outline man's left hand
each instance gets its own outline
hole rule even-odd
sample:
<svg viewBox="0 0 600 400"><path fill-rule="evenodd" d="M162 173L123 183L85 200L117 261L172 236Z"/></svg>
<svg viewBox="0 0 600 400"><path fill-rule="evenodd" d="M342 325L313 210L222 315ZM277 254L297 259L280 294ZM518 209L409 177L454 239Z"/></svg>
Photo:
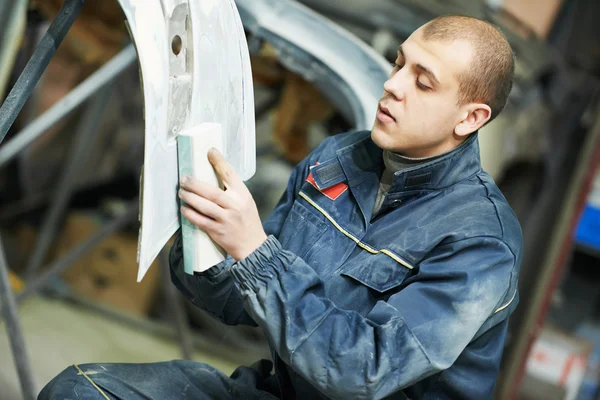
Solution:
<svg viewBox="0 0 600 400"><path fill-rule="evenodd" d="M260 246L268 238L263 229L256 205L249 191L234 169L217 150L211 149L208 154L208 158L225 188L224 190L191 177L182 177L180 184L179 196L185 204L181 209L182 214L191 222L204 231L231 256L237 261L245 258Z"/></svg>

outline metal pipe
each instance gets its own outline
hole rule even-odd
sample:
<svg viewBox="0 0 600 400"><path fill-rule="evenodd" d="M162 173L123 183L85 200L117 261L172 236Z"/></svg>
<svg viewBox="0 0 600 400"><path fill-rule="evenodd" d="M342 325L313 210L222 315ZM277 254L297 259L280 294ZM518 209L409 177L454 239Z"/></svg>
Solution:
<svg viewBox="0 0 600 400"><path fill-rule="evenodd" d="M137 59L136 51L133 45L129 45L119 53L112 59L96 71L59 101L32 122L14 137L0 148L0 167L4 166L26 147L69 113L104 86L113 80Z"/></svg>
<svg viewBox="0 0 600 400"><path fill-rule="evenodd" d="M26 285L24 290L16 297L19 304L48 283L52 279L64 271L81 256L98 245L108 236L135 220L138 214L138 201L134 200L127 210L123 214L116 217L105 225L96 233L74 249L64 257L57 261L47 268L45 273Z"/></svg>
<svg viewBox="0 0 600 400"><path fill-rule="evenodd" d="M41 192L32 194L27 197L9 203L0 208L0 225L7 224L20 218L24 214L41 207L47 203L51 197L49 192L46 190Z"/></svg>
<svg viewBox="0 0 600 400"><path fill-rule="evenodd" d="M58 186L55 188L50 208L46 214L31 257L26 269L25 280L30 282L46 257L48 249L54 242L58 228L73 192L74 187L77 182L77 175L86 161L92 146L100 130L105 108L109 101L112 94L113 84L101 90L96 97L94 97L82 116L77 129L75 141L70 150L68 159Z"/></svg>
<svg viewBox="0 0 600 400"><path fill-rule="evenodd" d="M12 2L9 0L0 0L0 22L3 23L2 27L6 26L8 23L8 19L10 15L9 12L10 7Z"/></svg>
<svg viewBox="0 0 600 400"><path fill-rule="evenodd" d="M5 91L10 79L11 74L13 70L15 60L18 54L26 23L26 13L28 2L27 0L0 0L0 99L4 99Z"/></svg>
<svg viewBox="0 0 600 400"><path fill-rule="evenodd" d="M176 336L181 349L182 357L187 360L192 360L193 354L193 345L189 326L182 303L177 290L171 282L169 260L169 250L163 249L160 254L160 264L162 276L162 283L169 310L172 311L172 315Z"/></svg>
<svg viewBox="0 0 600 400"><path fill-rule="evenodd" d="M46 69L55 52L71 27L81 8L85 0L65 0L58 14L48 29L46 33L38 45L32 57L27 64L4 102L0 108L0 143L2 142L43 73Z"/></svg>
<svg viewBox="0 0 600 400"><path fill-rule="evenodd" d="M19 321L16 303L9 281L8 268L1 239L0 237L0 297L2 304L2 309L12 350L12 352L19 378L22 392L24 399L29 400L35 400L36 387L31 366L26 349L23 335Z"/></svg>

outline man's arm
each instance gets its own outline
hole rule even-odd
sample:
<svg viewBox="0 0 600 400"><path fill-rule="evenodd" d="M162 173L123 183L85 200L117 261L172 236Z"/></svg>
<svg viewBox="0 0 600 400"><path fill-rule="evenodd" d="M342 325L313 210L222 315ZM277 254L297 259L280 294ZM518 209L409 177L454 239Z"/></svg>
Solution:
<svg viewBox="0 0 600 400"><path fill-rule="evenodd" d="M256 326L256 324L244 309L241 296L231 279L229 269L234 262L230 257L206 271L192 275L185 273L183 265L183 254L180 230L170 251L169 259L171 274L171 281L188 300L222 322L228 325L245 325Z"/></svg>
<svg viewBox="0 0 600 400"><path fill-rule="evenodd" d="M438 247L434 253L419 265L419 278L387 301L379 301L366 316L336 307L326 296L322 282L312 267L290 252L284 250L272 235L260 248L231 268L231 272L245 300L246 309L268 336L282 359L324 393L334 398L372 399L384 397L451 366L487 319L494 313L509 287L510 274L515 261L513 254L503 242L493 238L474 238ZM364 268L378 268L375 264Z"/></svg>
<svg viewBox="0 0 600 400"><path fill-rule="evenodd" d="M175 241L170 251L171 280L178 289L191 301L214 317L228 325L234 325L241 324L255 326L256 324L244 309L242 297L238 289L234 284L229 270L235 261L230 255L227 259L206 271L192 275L185 273L183 266L183 255L180 230L178 231ZM292 172L286 189L274 210L263 225L264 232L268 235L279 236L279 231L289 212L304 180L308 174L308 168L311 156L297 165Z"/></svg>

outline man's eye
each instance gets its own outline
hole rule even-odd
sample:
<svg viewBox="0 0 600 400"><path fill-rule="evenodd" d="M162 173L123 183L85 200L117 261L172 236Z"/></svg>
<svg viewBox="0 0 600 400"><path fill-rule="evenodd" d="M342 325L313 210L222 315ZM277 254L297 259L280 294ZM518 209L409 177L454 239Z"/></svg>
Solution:
<svg viewBox="0 0 600 400"><path fill-rule="evenodd" d="M398 70L402 68L402 66L398 64L394 63L391 64L394 70Z"/></svg>
<svg viewBox="0 0 600 400"><path fill-rule="evenodd" d="M426 91L431 90L431 88L425 85L424 85L418 81L418 79L417 78L416 83L417 87L421 90Z"/></svg>

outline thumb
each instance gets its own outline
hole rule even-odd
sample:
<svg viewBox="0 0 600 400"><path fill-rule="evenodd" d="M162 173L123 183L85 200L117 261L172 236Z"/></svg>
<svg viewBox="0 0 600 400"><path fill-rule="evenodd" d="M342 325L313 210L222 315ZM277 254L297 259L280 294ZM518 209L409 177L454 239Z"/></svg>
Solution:
<svg viewBox="0 0 600 400"><path fill-rule="evenodd" d="M219 177L227 189L239 190L242 186L245 188L243 182L233 167L224 157L217 149L211 148L208 153L208 158L216 173Z"/></svg>

